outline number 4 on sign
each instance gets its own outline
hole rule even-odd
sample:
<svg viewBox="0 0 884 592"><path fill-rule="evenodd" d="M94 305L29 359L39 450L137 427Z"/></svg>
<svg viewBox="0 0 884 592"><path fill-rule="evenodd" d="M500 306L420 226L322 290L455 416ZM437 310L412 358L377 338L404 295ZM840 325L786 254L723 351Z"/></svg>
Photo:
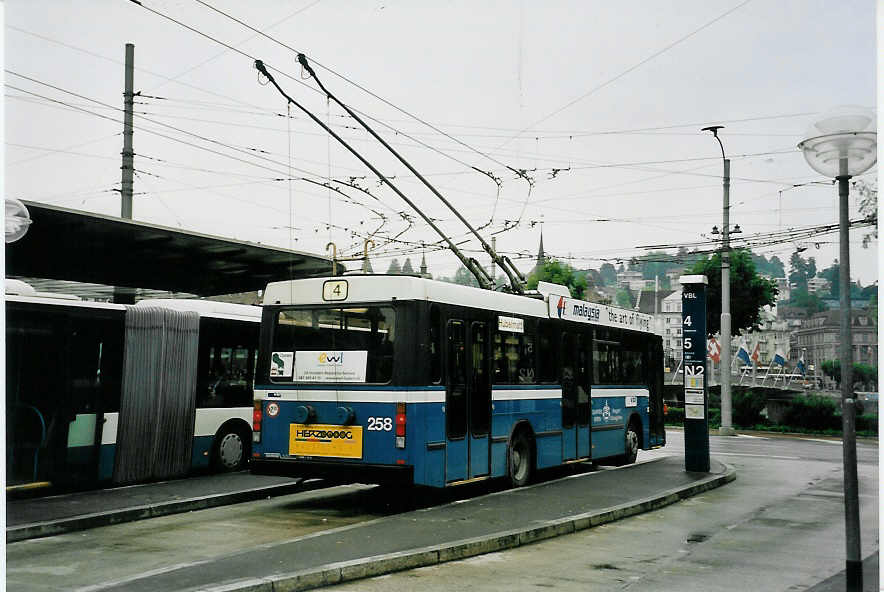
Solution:
<svg viewBox="0 0 884 592"><path fill-rule="evenodd" d="M683 323L684 326L688 326L688 327L692 326L692 323L691 316L689 315L684 318Z"/></svg>

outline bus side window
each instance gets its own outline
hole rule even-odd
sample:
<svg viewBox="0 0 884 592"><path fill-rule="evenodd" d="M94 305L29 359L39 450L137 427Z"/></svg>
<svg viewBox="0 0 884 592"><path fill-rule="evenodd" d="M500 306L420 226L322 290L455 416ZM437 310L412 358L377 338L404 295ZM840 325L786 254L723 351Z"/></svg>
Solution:
<svg viewBox="0 0 884 592"><path fill-rule="evenodd" d="M438 306L431 304L430 311L430 336L429 345L430 363L429 367L430 377L430 382L434 384L439 384L442 379L442 359L441 350L442 346L441 341L442 326L441 321L441 314Z"/></svg>
<svg viewBox="0 0 884 592"><path fill-rule="evenodd" d="M554 382L556 373L556 354L558 348L554 338L554 329L548 324L540 324L538 333L539 343L537 354L538 363L537 365L538 377L538 382Z"/></svg>
<svg viewBox="0 0 884 592"><path fill-rule="evenodd" d="M601 385L609 384L621 384L622 380L620 358L620 344L613 342L594 339L593 358L593 383Z"/></svg>
<svg viewBox="0 0 884 592"><path fill-rule="evenodd" d="M457 320L449 320L447 328L447 374L448 390L446 400L446 412L447 432L449 438L460 438L465 436L467 428L466 421L466 359L465 326L463 321Z"/></svg>
<svg viewBox="0 0 884 592"><path fill-rule="evenodd" d="M534 384L537 380L535 345L535 333L534 335L535 324L529 320L526 320L525 327L525 332L521 337L521 347L519 353L518 366L517 371L519 384Z"/></svg>

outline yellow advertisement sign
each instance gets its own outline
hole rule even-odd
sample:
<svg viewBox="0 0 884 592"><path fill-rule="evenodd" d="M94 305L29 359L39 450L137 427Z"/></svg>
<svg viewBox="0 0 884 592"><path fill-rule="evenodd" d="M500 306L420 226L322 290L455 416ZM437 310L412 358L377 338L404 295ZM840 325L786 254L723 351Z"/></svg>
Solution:
<svg viewBox="0 0 884 592"><path fill-rule="evenodd" d="M290 434L289 455L362 459L362 426L350 426L311 424L290 424Z"/></svg>

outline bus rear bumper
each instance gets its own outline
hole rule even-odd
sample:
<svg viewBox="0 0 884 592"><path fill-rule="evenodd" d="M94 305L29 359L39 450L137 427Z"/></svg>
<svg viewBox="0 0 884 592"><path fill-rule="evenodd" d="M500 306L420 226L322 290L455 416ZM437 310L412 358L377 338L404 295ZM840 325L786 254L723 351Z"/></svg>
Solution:
<svg viewBox="0 0 884 592"><path fill-rule="evenodd" d="M250 470L252 474L260 475L317 478L322 478L340 482L393 485L410 485L414 483L414 474L413 467L313 460L295 459L268 459L252 458L250 462Z"/></svg>

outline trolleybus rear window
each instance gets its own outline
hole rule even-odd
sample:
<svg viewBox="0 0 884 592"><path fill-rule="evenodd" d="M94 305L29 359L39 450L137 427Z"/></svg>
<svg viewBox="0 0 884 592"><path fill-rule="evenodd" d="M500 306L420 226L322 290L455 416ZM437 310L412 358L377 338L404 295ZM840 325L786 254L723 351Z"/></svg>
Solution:
<svg viewBox="0 0 884 592"><path fill-rule="evenodd" d="M395 311L389 307L323 308L281 310L278 315L273 337L271 380L275 382L346 382L387 383L392 379L395 337Z"/></svg>

